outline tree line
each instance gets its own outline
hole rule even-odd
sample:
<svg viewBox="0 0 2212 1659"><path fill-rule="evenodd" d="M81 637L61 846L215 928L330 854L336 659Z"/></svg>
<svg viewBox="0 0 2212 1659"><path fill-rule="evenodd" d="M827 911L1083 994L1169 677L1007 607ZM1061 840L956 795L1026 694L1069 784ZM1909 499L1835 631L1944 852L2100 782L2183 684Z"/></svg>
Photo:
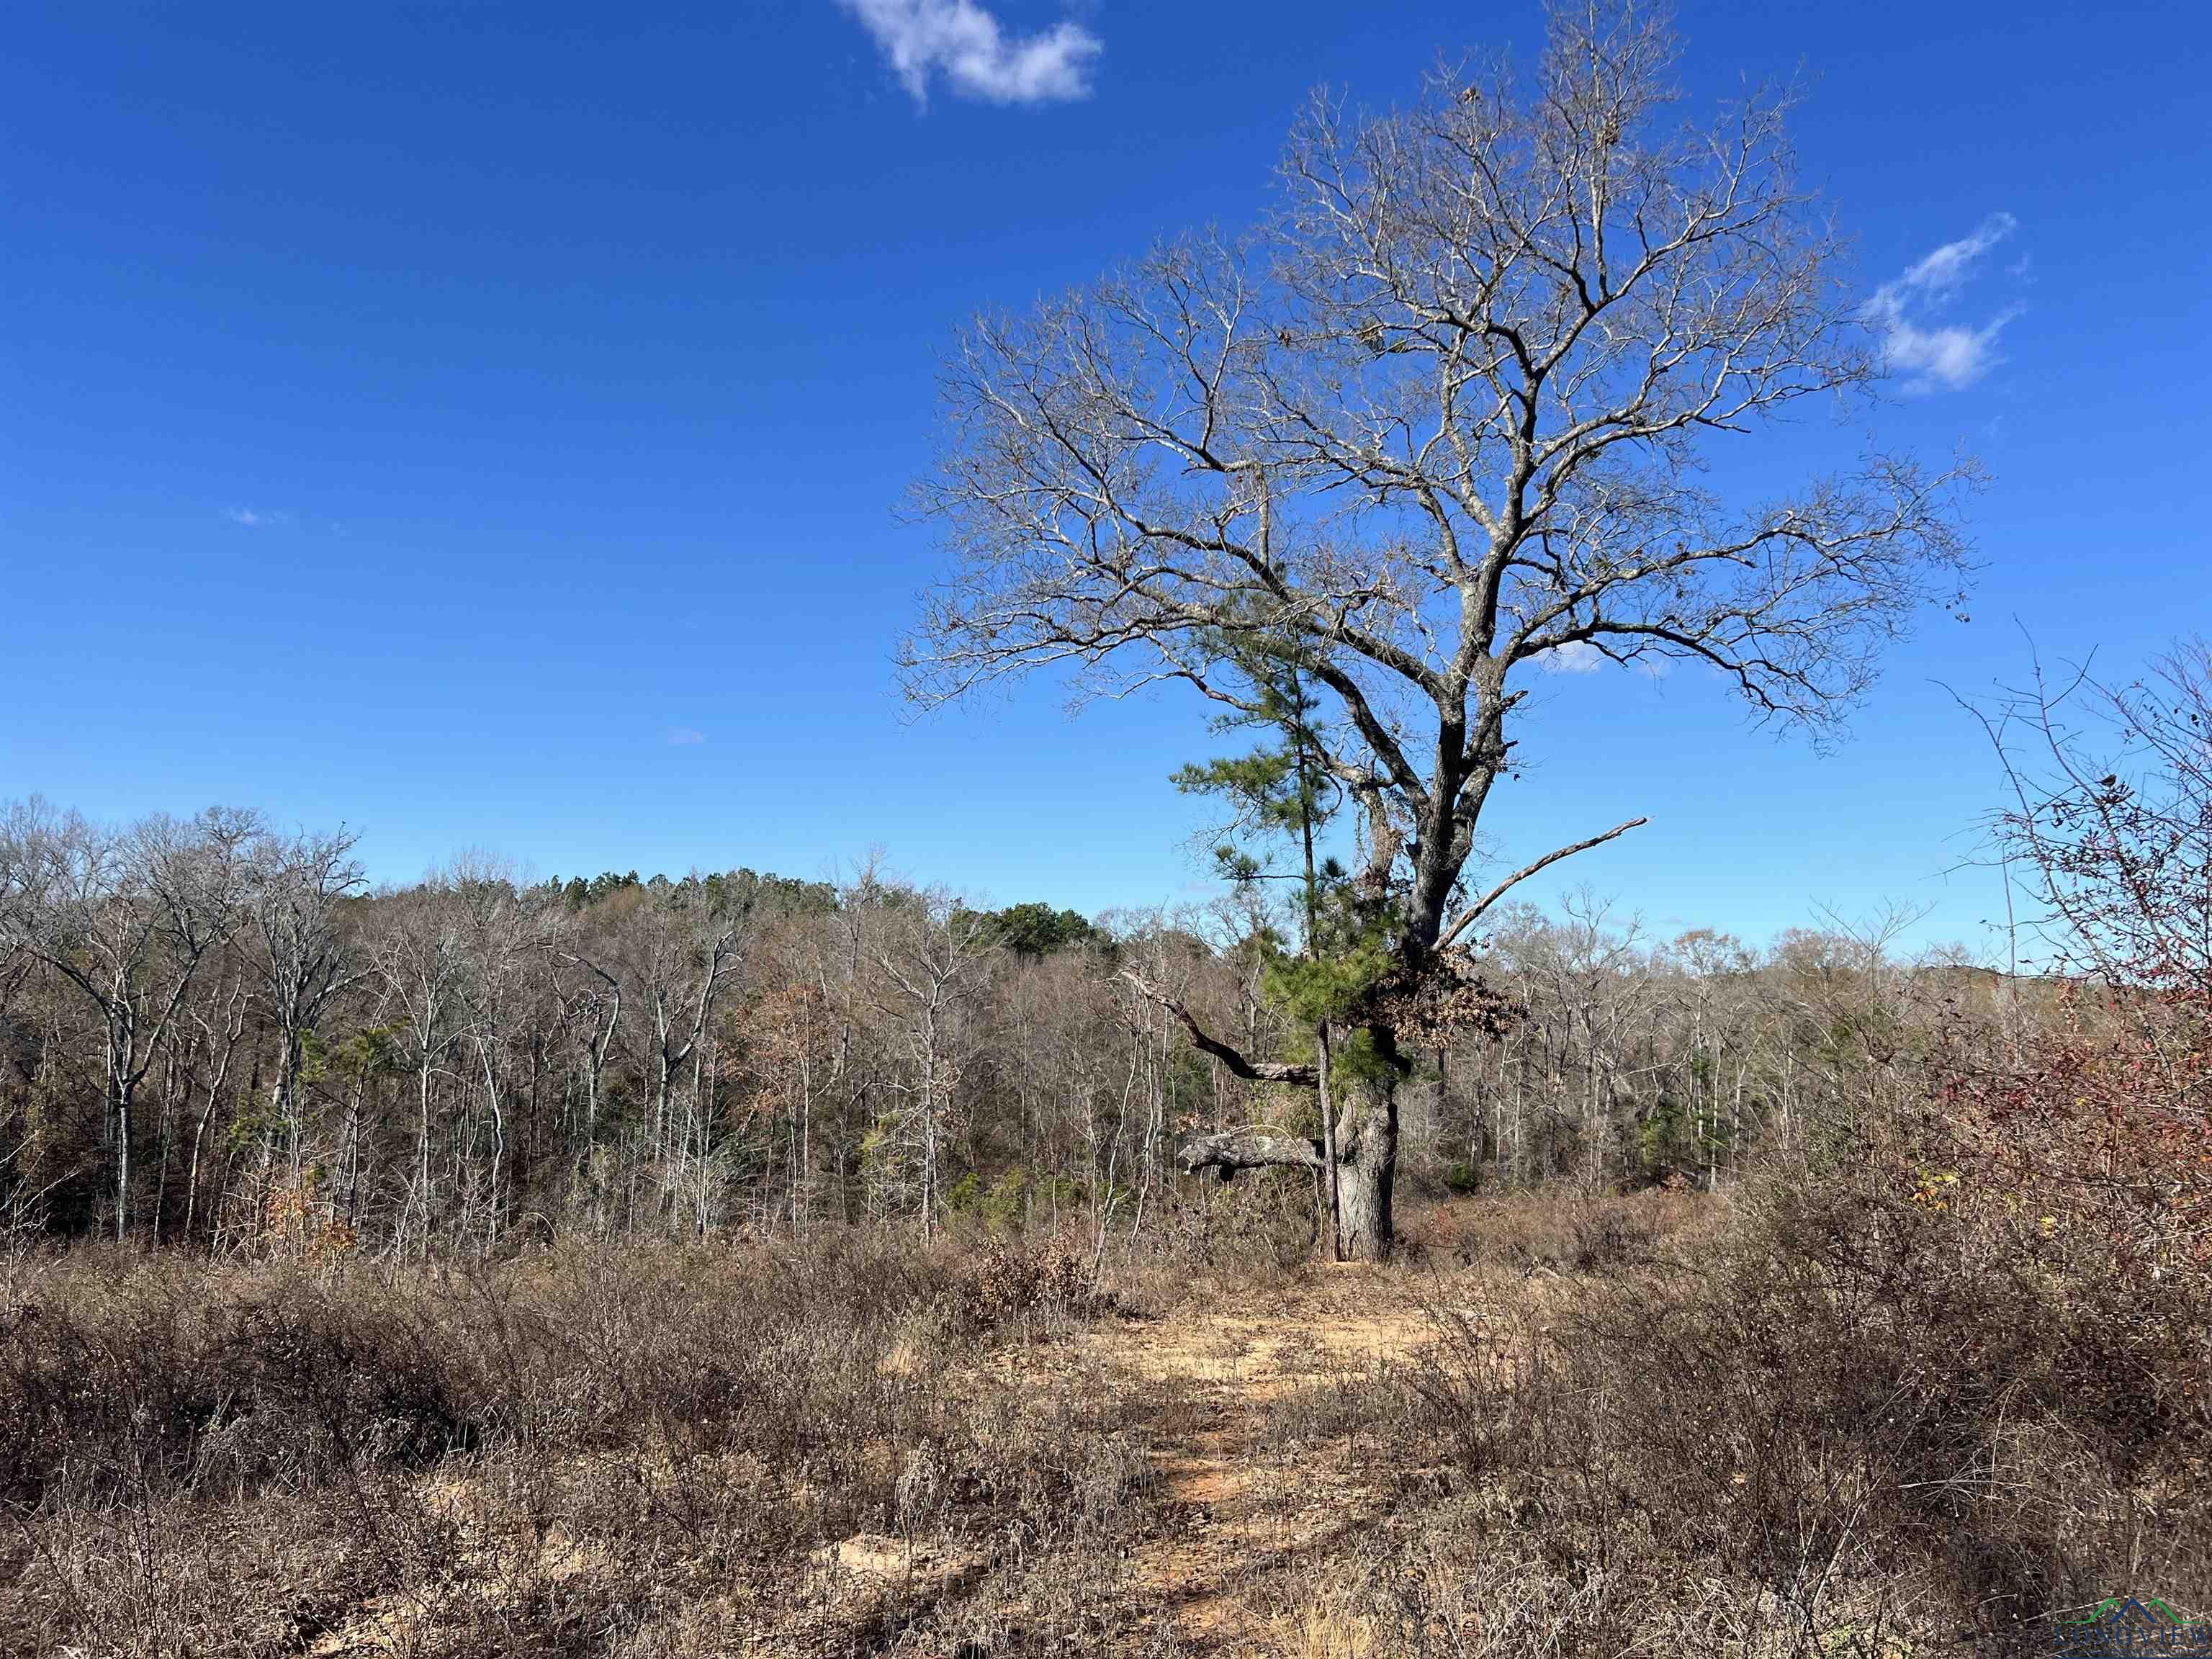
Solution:
<svg viewBox="0 0 2212 1659"><path fill-rule="evenodd" d="M1185 1139L1266 1125L1295 1138L1320 1129L1311 1092L1243 1078L1200 1044L1182 1015L1296 1062L1314 1038L1278 979L1296 921L1249 884L1194 910L1084 916L1039 902L984 909L865 865L836 883L731 872L525 882L483 861L462 862L410 886L369 890L350 833L285 833L240 810L106 827L33 801L0 823L0 1201L14 1236L99 1234L200 1249L484 1253L567 1230L692 1236L874 1224L926 1236L956 1218L1115 1234L1166 1224L1212 1197L1176 1170ZM1510 1018L1412 1056L1406 1167L1429 1192L1566 1177L1596 1187L1660 1177L1721 1182L1761 1138L1798 1133L1889 1041L1875 1012L1904 977L1876 933L1794 933L1762 951L1705 931L1656 942L1595 904L1571 901L1558 917L1512 907L1480 943L1483 972ZM1296 1177L1237 1189L1293 1208L1310 1200ZM1940 963L1926 969L1954 993L1973 976Z"/></svg>

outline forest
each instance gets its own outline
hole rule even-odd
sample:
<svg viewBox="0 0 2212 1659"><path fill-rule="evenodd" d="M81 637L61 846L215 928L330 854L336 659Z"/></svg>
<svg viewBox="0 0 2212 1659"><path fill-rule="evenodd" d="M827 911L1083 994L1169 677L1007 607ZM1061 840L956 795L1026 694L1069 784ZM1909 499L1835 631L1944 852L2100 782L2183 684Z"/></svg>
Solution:
<svg viewBox="0 0 2212 1659"><path fill-rule="evenodd" d="M1293 930L1250 892L1193 914L1085 918L1037 902L987 911L867 870L835 884L732 873L521 883L465 866L406 889L367 891L347 836L275 834L243 811L106 829L32 805L7 820L9 962L0 990L5 1037L6 1205L13 1237L94 1235L225 1255L343 1249L373 1255L489 1255L559 1236L800 1237L823 1224L904 1228L921 1241L957 1217L1134 1237L1170 1222L1176 1147L1194 1134L1279 1115L1271 1091L1201 1051L1143 986L1159 987L1256 1051L1291 1053L1301 1040L1270 980ZM1855 1015L1903 987L1985 1009L2011 992L1964 961L1894 962L1886 919L1860 931L1796 932L1759 951L1706 930L1654 941L1632 920L1584 901L1550 920L1529 908L1502 913L1486 942L1485 973L1511 1012L1501 1035L1463 1034L1419 1059L1422 1086L1402 1153L1407 1184L1424 1196L1565 1181L1594 1191L1667 1179L1710 1188L1771 1141L1786 1146L1844 1093Z"/></svg>

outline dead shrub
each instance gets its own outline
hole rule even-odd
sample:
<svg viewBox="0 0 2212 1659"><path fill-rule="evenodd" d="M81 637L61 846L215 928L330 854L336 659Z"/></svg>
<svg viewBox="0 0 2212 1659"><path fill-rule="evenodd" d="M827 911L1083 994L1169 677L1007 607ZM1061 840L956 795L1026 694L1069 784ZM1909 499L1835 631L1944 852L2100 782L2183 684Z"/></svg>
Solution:
<svg viewBox="0 0 2212 1659"><path fill-rule="evenodd" d="M1098 1303L1088 1263L1073 1241L1062 1237L1040 1240L990 1235L977 1250L962 1259L952 1286L955 1310L969 1326L978 1332L1017 1327L1028 1334L1088 1316Z"/></svg>
<svg viewBox="0 0 2212 1659"><path fill-rule="evenodd" d="M806 1604L817 1551L866 1532L923 1540L985 1571L1077 1537L1106 1553L1146 1506L1146 1442L1125 1400L1084 1372L1039 1387L990 1371L952 1376L978 1339L1073 1317L1090 1303L1073 1255L1045 1245L981 1261L854 1235L818 1239L804 1255L760 1249L567 1247L501 1263L314 1269L76 1252L32 1278L0 1330L0 1481L17 1524L0 1550L0 1631L41 1652L296 1654L326 1637L422 1656L681 1651L697 1632L722 1632L703 1652L747 1650L796 1619L830 1652L881 1645L913 1612L909 1594Z"/></svg>
<svg viewBox="0 0 2212 1659"><path fill-rule="evenodd" d="M1522 1190L1475 1200L1431 1206L1410 1228L1407 1255L1413 1260L1501 1267L1528 1273L1595 1273L1642 1261L1712 1224L1725 1201L1697 1192L1654 1189L1595 1196L1562 1186Z"/></svg>
<svg viewBox="0 0 2212 1659"><path fill-rule="evenodd" d="M1735 1202L1727 1227L1686 1252L1559 1290L1508 1319L1447 1319L1448 1342L1424 1387L1467 1472L1494 1494L1496 1525L1540 1541L1546 1556L1615 1585L1645 1583L1584 1632L1589 1642L1635 1643L1679 1583L1711 1575L1742 1607L1765 1597L1760 1641L1795 1629L1801 1651L1869 1651L1911 1632L1913 1617L2018 1641L2052 1612L2133 1588L2188 1603L2212 1595L2212 1496L2173 1474L2201 1465L2207 1437L2186 1402L2203 1400L2212 1310L2201 1281L2169 1280L2148 1304L2079 1256L2067 1267L1985 1248L1946 1213L1895 1200L1871 1182L1802 1169L1773 1174Z"/></svg>

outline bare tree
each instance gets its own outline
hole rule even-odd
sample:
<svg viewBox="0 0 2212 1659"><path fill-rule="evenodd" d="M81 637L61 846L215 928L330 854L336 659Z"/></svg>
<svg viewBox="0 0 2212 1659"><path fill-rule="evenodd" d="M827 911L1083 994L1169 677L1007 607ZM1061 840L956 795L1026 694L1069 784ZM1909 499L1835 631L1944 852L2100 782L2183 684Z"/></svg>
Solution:
<svg viewBox="0 0 2212 1659"><path fill-rule="evenodd" d="M610 953L604 941L589 936L582 918L556 918L547 932L546 947L551 968L551 989L557 1024L563 1036L575 1046L580 1060L584 1093L584 1124L575 1168L580 1177L592 1179L591 1164L599 1147L605 1071L622 1023L623 981L601 960Z"/></svg>
<svg viewBox="0 0 2212 1659"><path fill-rule="evenodd" d="M720 908L703 894L684 894L666 883L643 890L617 919L622 952L619 967L626 1004L638 1012L628 1026L639 1073L646 1080L652 1114L649 1130L665 1205L674 1206L681 1186L691 1206L694 1229L703 1233L710 1221L714 1135L707 1063L716 1006L744 943L742 914Z"/></svg>
<svg viewBox="0 0 2212 1659"><path fill-rule="evenodd" d="M244 919L240 907L247 851L260 826L252 814L213 809L186 823L156 816L121 831L106 830L74 814L58 817L34 802L15 810L0 835L0 937L42 962L84 997L98 1018L114 1180L116 1237L127 1237L131 1218L134 1108L138 1091L207 955L234 935Z"/></svg>
<svg viewBox="0 0 2212 1659"><path fill-rule="evenodd" d="M343 831L333 835L302 834L286 838L266 837L257 846L252 868L250 908L261 995L275 1025L278 1050L273 1097L276 1121L289 1136L295 1182L301 1178L306 1126L300 1091L307 1037L325 1010L368 970L356 957L351 936L344 923L344 906L363 887L364 872L350 854L358 837Z"/></svg>
<svg viewBox="0 0 2212 1659"><path fill-rule="evenodd" d="M511 1115L519 1051L528 1046L520 1033L527 1024L526 977L530 963L542 958L542 935L507 871L479 861L455 872L454 891L459 911L468 1043L474 1083L481 1085L484 1112L481 1121L489 1130L490 1143L481 1187L469 1194L480 1197L479 1249L489 1254L504 1224Z"/></svg>
<svg viewBox="0 0 2212 1659"><path fill-rule="evenodd" d="M198 1033L192 1052L205 1058L200 1073L190 1079L201 1096L201 1106L193 1127L185 1172L185 1207L179 1237L188 1245L191 1243L201 1187L201 1164L209 1128L219 1108L235 1060L243 1042L252 999L248 978L243 972L210 984L191 1014Z"/></svg>
<svg viewBox="0 0 2212 1659"><path fill-rule="evenodd" d="M2110 981L2185 992L2201 1003L2212 1002L2212 644L2200 639L2182 643L2132 682L2101 681L2087 665L2055 680L2037 663L2031 687L2008 694L1994 707L1977 709L2004 769L2012 799L1990 825L2008 884L2024 888L2033 908L2028 921L2050 945L2057 972L2094 973Z"/></svg>
<svg viewBox="0 0 2212 1659"><path fill-rule="evenodd" d="M997 947L981 918L938 890L887 909L871 952L882 980L882 1003L905 1064L890 1085L897 1105L886 1119L886 1150L895 1150L911 1170L924 1242L933 1235L941 1200L945 1146L959 1108L963 1080L976 1054L974 993L988 974Z"/></svg>
<svg viewBox="0 0 2212 1659"><path fill-rule="evenodd" d="M1493 787L1514 772L1514 717L1547 659L1700 664L1764 717L1827 732L1869 685L1877 650L1923 603L1955 595L1966 563L1954 501L1963 476L1872 453L1767 501L1726 501L1700 482L1712 449L1814 399L1849 399L1879 379L1879 361L1838 271L1839 246L1795 180L1782 94L1752 95L1701 125L1672 123L1674 42L1662 21L1630 1L1553 9L1548 48L1528 77L1502 61L1432 79L1410 110L1359 119L1317 96L1290 138L1278 210L1249 238L1184 241L1026 318L980 320L943 374L948 445L923 502L942 521L957 563L902 655L910 695L927 706L1042 665L1068 666L1093 696L1172 679L1231 709L1261 707L1237 650L1294 635L1328 707L1314 741L1364 815L1364 903L1399 967L1352 1025L1374 1058L1364 1085L1347 1075L1334 1127L1348 1249L1373 1256L1389 1250L1398 1100L1413 1029L1479 1013L1455 943L1520 880L1642 823L1638 817L1540 856L1472 896L1462 884ZM1187 1145L1186 1166L1320 1165L1318 1145L1226 1133ZM1240 1077L1313 1086L1314 1070L1248 1056L1185 1019L1199 1045Z"/></svg>
<svg viewBox="0 0 2212 1659"><path fill-rule="evenodd" d="M420 1228L414 1237L421 1255L428 1255L437 1217L433 1167L434 1106L439 1079L449 1075L448 1055L466 1035L466 950L452 886L441 881L388 899L371 947L383 998L378 1018L388 1021L396 1053L413 1084L416 1123L414 1170L393 1243L404 1249L411 1224Z"/></svg>

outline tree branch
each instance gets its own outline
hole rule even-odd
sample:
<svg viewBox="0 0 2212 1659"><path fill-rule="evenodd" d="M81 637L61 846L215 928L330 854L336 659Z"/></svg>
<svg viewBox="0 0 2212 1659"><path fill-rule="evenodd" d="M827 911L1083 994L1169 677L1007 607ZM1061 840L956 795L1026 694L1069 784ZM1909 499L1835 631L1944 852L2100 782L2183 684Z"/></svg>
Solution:
<svg viewBox="0 0 2212 1659"><path fill-rule="evenodd" d="M1187 1139L1176 1153L1176 1163L1187 1175L1208 1168L1219 1169L1225 1182L1238 1170L1278 1167L1324 1168L1324 1156L1319 1142L1299 1138L1268 1134L1252 1130L1234 1130Z"/></svg>
<svg viewBox="0 0 2212 1659"><path fill-rule="evenodd" d="M1559 848L1512 873L1452 921L1438 939L1436 948L1440 950L1452 944L1461 934L1516 885L1558 861L1612 840L1649 822L1648 817L1639 817L1586 840Z"/></svg>
<svg viewBox="0 0 2212 1659"><path fill-rule="evenodd" d="M1140 994L1162 1006L1183 1025L1194 1047L1220 1060L1236 1076L1246 1081L1318 1086L1317 1068L1310 1065L1250 1060L1240 1052L1206 1033L1179 997L1126 969L1121 976Z"/></svg>

